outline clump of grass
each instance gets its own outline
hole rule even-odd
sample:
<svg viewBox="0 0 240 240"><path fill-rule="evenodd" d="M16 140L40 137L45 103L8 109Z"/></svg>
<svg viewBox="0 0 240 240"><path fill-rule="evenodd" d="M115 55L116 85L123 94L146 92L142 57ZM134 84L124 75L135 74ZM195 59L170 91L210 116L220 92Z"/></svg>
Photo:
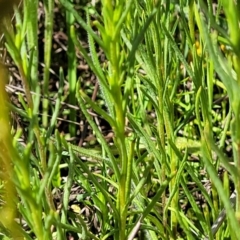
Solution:
<svg viewBox="0 0 240 240"><path fill-rule="evenodd" d="M64 239L74 232L78 239L194 239L223 239L227 237L238 239L238 215L240 203L237 196L236 213L229 202L231 178L239 197L239 102L239 30L239 20L238 3L223 1L215 6L209 0L207 5L202 1L151 1L113 1L103 0L94 5L89 3L84 6L68 1L61 0L55 7L59 7L66 18L68 62L67 69L59 68L58 79L58 90L55 105L49 100L50 92L48 88L50 77L52 35L54 23L54 1L43 2L45 9L44 78L41 86L39 79L39 59L37 6L39 1L24 0L22 11L15 9L15 27L4 29L7 50L19 70L26 97L26 101L19 95L20 108L10 104L11 109L29 122L26 128L11 129L14 137L13 145L9 129L6 136L8 142L1 154L1 160L8 159L4 166L7 170L7 175L2 177L2 184L7 196L13 196L18 205L11 201L11 209L19 213L18 220L23 219L28 228L16 223L12 214L6 225L2 220L4 235L14 237L13 225L19 229L18 234L25 238L52 239ZM57 129L58 117L61 113L61 106L63 99L80 111L95 138L95 145L87 148L70 143ZM99 86L99 95L104 102L104 106L98 104L88 96L84 88L83 76L77 77L77 54L82 56L97 79ZM228 218L216 233L211 227L223 207L225 207ZM76 112L73 108L69 116L69 136L77 135L77 128L71 124L78 120ZM100 119L104 119L113 133L112 142L108 142L104 133L98 123ZM75 205L71 205L72 190L75 185L80 190ZM83 30L87 33L88 49L86 49L81 39ZM62 192L61 204L56 204L54 198L57 191ZM8 110L1 112L7 130L8 129ZM16 140L25 133L26 146L21 145ZM93 224L83 213L87 208L95 223ZM66 95L64 85L67 80L70 86ZM3 205L1 212L7 212L8 204ZM105 58L103 62L99 56L99 48ZM224 169L223 180L218 172ZM39 112L41 105L43 117L39 118ZM67 168L67 179L63 173ZM5 97L1 99L2 103L7 101ZM229 157L235 162L231 165ZM223 45L229 49L224 51ZM41 92L45 100L40 97Z"/></svg>

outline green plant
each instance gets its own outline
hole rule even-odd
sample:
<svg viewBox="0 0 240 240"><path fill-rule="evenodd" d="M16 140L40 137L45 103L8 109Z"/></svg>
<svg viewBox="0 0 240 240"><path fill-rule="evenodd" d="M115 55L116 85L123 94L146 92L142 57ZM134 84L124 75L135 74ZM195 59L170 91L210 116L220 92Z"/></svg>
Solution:
<svg viewBox="0 0 240 240"><path fill-rule="evenodd" d="M1 156L6 175L1 171L1 182L5 201L9 199L8 203L2 206L1 213L6 214L10 208L13 212L6 224L2 220L0 227L4 235L15 237L13 229L18 229L17 236L29 239L64 239L73 232L81 239L206 239L224 239L228 237L238 239L239 201L237 197L236 214L229 201L231 177L239 197L239 103L239 30L239 16L238 3L225 1L219 2L214 11L212 1L207 1L207 7L203 1L117 1L101 0L94 4L86 1L84 7L77 2L61 0L55 6L53 1L43 1L44 11L44 68L42 82L39 66L41 58L38 36L38 1L24 0L23 13L16 7L14 27L7 21L3 28L8 52L18 69L26 95L26 102L22 95L17 96L21 107L10 104L10 110L26 120L29 126L10 129L8 116L9 108L2 108L0 119L7 130L0 132ZM55 17L53 11L57 7L66 20L67 46L67 67L59 66L57 77L58 89L53 92L49 90L53 51L52 37ZM83 74L76 69L80 54L98 80L99 91L96 95L103 101L103 106L88 95ZM75 137L79 130L72 124L79 120L76 109L89 130L88 134L94 136L94 146L89 140L88 147L69 142L66 136ZM60 134L57 128L62 105L71 107L67 135ZM211 226L224 206L229 219L214 233ZM103 118L113 135L110 144L100 124ZM71 205L72 190L75 185L79 190L75 205ZM30 230L15 222L16 217L25 221ZM7 97L3 91L0 100L0 107L4 106ZM57 192L62 192L61 203L56 203ZM25 137L26 146L18 143L19 137ZM222 181L218 172L226 168ZM87 36L88 50L84 45L84 36ZM54 103L50 98L54 93L56 97ZM234 159L234 166L230 163L229 158ZM193 194L199 194L203 200L199 199ZM223 50L222 45L227 46L227 51ZM67 179L63 176L67 170ZM219 15L224 10L225 16ZM210 183L210 190L205 186Z"/></svg>

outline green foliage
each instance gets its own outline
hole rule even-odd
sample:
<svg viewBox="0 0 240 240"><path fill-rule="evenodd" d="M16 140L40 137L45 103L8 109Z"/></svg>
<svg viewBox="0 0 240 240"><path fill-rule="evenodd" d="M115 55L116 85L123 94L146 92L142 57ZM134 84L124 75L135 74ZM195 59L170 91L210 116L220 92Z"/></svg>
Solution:
<svg viewBox="0 0 240 240"><path fill-rule="evenodd" d="M38 35L37 1L24 0L22 11L15 9L15 26L11 28L4 25L4 35L8 52L19 70L26 97L18 96L21 107L10 105L11 110L29 123L26 128L10 128L8 122L9 109L2 107L7 100L5 94L0 94L1 120L3 128L0 132L0 160L4 163L1 169L1 198L8 203L1 206L1 214L9 214L8 222L1 221L2 236L15 238L13 227L21 239L66 239L70 232L76 233L78 239L112 239L121 240L130 239L239 239L240 179L240 132L239 125L240 60L239 2L225 0L215 5L209 0L206 5L204 1L116 1L104 0L80 5L72 1L61 0L55 4L53 0L43 1L44 11L44 60L43 80L40 85L39 74L40 57ZM49 90L54 20L54 6L66 17L67 51L67 65L66 72L60 65L58 71L58 88L54 104L49 100L53 93ZM67 142L67 137L59 133L57 125L64 99L71 107L68 128L70 137L77 136L78 129L72 124L78 120L76 108L86 121L95 137L95 145L86 147ZM83 77L77 75L77 54L82 56L97 79L104 105L99 104L85 92ZM215 235L211 226L224 206L228 217ZM95 119L104 119L114 134L110 144ZM232 180L237 192L236 212L232 207L228 196ZM71 204L72 189L77 186L80 190L77 196L77 204ZM92 222L82 213L87 209L93 218ZM26 145L22 145L18 139L25 134ZM54 198L60 192L61 203L56 203ZM83 36L87 37L88 49L83 45ZM218 173L224 169L223 181ZM62 170L67 170L67 177L62 176ZM105 60L99 58L101 50ZM65 85L66 81L69 87L66 94ZM196 193L203 199L197 201ZM26 222L27 228L19 221ZM4 177L3 169L8 173ZM211 186L208 190L205 183Z"/></svg>

